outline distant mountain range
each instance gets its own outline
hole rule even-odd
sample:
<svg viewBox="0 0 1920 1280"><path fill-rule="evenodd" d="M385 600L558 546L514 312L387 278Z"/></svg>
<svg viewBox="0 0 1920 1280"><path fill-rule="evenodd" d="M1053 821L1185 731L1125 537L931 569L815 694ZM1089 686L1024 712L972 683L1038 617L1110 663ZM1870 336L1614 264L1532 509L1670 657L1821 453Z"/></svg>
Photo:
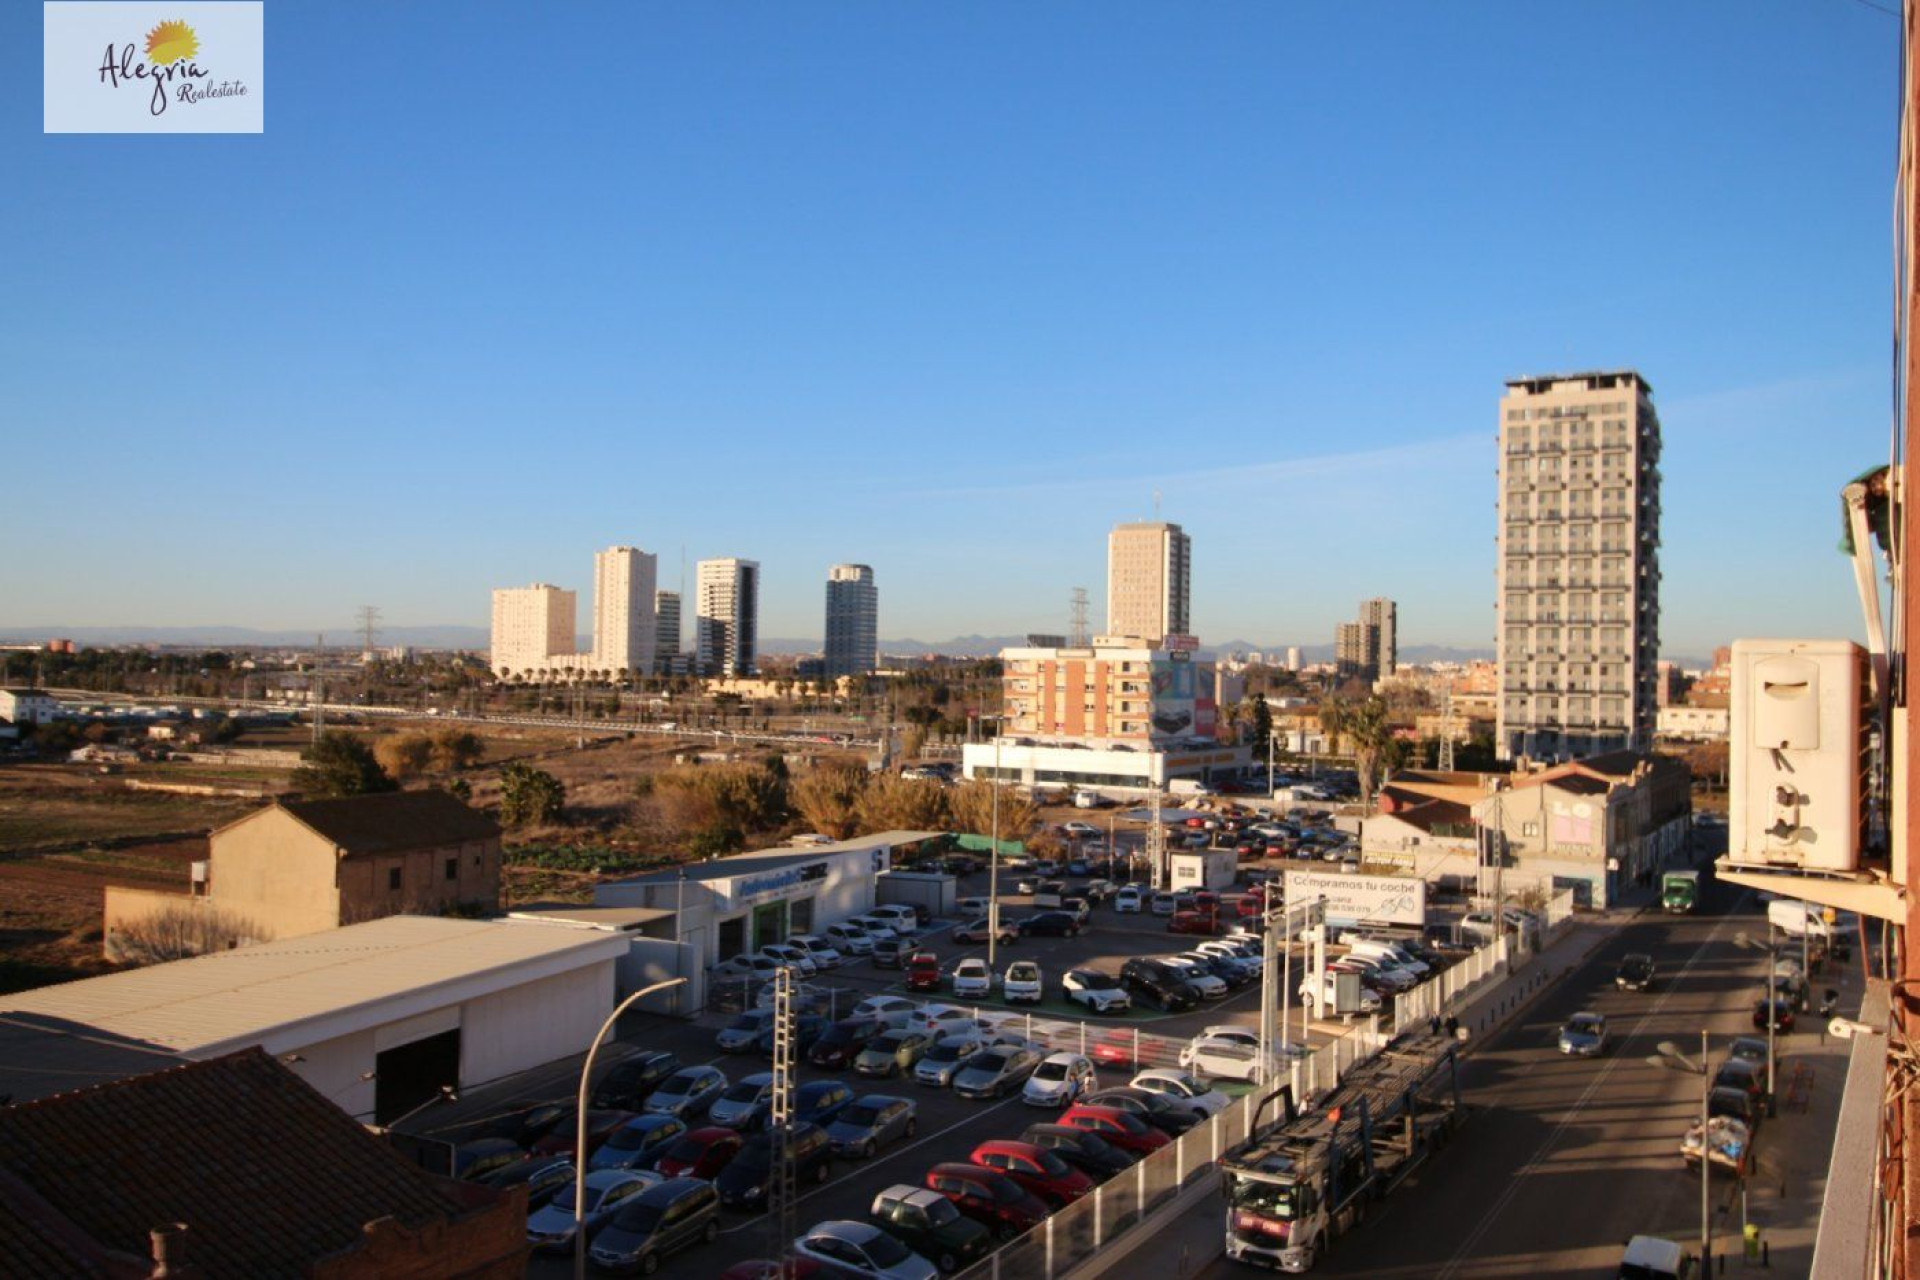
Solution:
<svg viewBox="0 0 1920 1280"><path fill-rule="evenodd" d="M85 646L146 645L251 648L310 648L318 638L315 632L259 629L235 626L56 626L0 627L0 644L38 644L54 637L69 638ZM484 651L491 641L486 627L447 625L382 627L376 635L379 645ZM1025 635L984 636L975 634L932 642L910 639L882 639L879 644L883 655L918 657L935 654L963 657L988 657L1026 642ZM1403 664L1457 663L1494 658L1494 648L1418 644L1401 646L1398 656ZM1284 656L1288 645L1236 639L1202 649L1209 657L1231 652ZM813 654L822 650L818 638L764 638L760 650L767 655ZM1302 663L1329 662L1335 655L1331 644L1300 645ZM357 635L345 628L325 633L328 648L349 649L357 644ZM1711 664L1707 659L1683 655L1667 655L1685 669L1702 670ZM581 649L590 648L590 636L578 640Z"/></svg>

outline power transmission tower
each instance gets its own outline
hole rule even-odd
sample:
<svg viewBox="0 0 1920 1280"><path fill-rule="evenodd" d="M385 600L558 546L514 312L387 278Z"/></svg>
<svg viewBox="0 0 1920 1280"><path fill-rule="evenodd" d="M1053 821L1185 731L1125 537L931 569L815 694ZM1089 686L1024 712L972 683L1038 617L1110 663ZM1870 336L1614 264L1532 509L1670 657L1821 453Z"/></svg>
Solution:
<svg viewBox="0 0 1920 1280"><path fill-rule="evenodd" d="M363 655L371 655L375 647L375 639L379 630L378 624L381 618L381 611L377 606L363 605L357 613L359 628L363 638Z"/></svg>
<svg viewBox="0 0 1920 1280"><path fill-rule="evenodd" d="M1071 593L1071 618L1070 641L1072 647L1084 649L1090 642L1089 635L1088 612L1089 604L1087 590L1083 587L1074 587Z"/></svg>
<svg viewBox="0 0 1920 1280"><path fill-rule="evenodd" d="M1146 846L1154 887L1159 890L1168 887L1164 867L1166 856L1166 838L1162 820L1162 791L1156 784L1151 797L1151 819L1147 835Z"/></svg>
<svg viewBox="0 0 1920 1280"><path fill-rule="evenodd" d="M1438 758L1438 768L1444 772L1451 772L1455 769L1453 708L1450 683L1444 692Z"/></svg>
<svg viewBox="0 0 1920 1280"><path fill-rule="evenodd" d="M791 969L783 968L775 972L773 1016L774 1046L772 1095L768 1131L772 1141L773 1173L769 1188L769 1225L772 1236L770 1252L776 1261L786 1262L796 1233L796 1183L789 1143L792 1129L795 1058L795 1026Z"/></svg>

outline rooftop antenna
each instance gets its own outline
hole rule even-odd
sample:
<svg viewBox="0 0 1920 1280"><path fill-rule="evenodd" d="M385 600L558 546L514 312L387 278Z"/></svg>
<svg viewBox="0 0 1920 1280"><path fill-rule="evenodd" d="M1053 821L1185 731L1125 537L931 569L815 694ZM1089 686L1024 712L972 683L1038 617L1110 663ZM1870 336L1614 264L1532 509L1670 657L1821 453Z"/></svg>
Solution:
<svg viewBox="0 0 1920 1280"><path fill-rule="evenodd" d="M1090 642L1088 616L1089 603L1087 589L1083 587L1074 587L1071 596L1071 617L1070 640L1071 648L1086 648Z"/></svg>
<svg viewBox="0 0 1920 1280"><path fill-rule="evenodd" d="M1162 495L1160 490L1157 488L1153 490L1153 507L1154 519L1157 523L1162 517Z"/></svg>

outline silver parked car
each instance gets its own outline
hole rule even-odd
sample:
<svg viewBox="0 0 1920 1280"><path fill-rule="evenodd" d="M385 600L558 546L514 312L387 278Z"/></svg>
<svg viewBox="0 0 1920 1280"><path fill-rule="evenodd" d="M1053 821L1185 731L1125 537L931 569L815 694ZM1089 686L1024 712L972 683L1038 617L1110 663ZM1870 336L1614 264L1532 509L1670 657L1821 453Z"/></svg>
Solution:
<svg viewBox="0 0 1920 1280"><path fill-rule="evenodd" d="M795 1242L795 1251L800 1256L824 1264L822 1270L828 1274L876 1277L880 1280L937 1280L937 1269L890 1234L868 1223L845 1220L834 1220L818 1224Z"/></svg>
<svg viewBox="0 0 1920 1280"><path fill-rule="evenodd" d="M910 1100L890 1095L865 1095L855 1099L839 1111L825 1128L835 1154L865 1158L872 1156L878 1148L897 1140L912 1138L917 1131L917 1105Z"/></svg>
<svg viewBox="0 0 1920 1280"><path fill-rule="evenodd" d="M1039 1065L1042 1056L1033 1050L1009 1045L997 1045L980 1052L965 1061L953 1079L952 1088L960 1096L977 1099L999 1097L1019 1090Z"/></svg>
<svg viewBox="0 0 1920 1280"><path fill-rule="evenodd" d="M916 1083L940 1087L948 1087L964 1061L970 1058L982 1048L984 1043L978 1036L971 1034L952 1034L944 1037L931 1046L914 1067L913 1074Z"/></svg>
<svg viewBox="0 0 1920 1280"><path fill-rule="evenodd" d="M648 1097L644 1109L648 1112L676 1115L688 1120L702 1116L727 1088L727 1077L715 1067L698 1066L683 1069L667 1079Z"/></svg>

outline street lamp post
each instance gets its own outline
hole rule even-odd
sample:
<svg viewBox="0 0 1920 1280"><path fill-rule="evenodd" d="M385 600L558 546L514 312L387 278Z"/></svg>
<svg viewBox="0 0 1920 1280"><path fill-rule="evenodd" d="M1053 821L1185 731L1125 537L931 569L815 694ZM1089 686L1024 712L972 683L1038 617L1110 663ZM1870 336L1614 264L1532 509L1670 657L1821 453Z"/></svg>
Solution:
<svg viewBox="0 0 1920 1280"><path fill-rule="evenodd" d="M990 976L995 969L1000 912L998 893L998 877L1001 859L999 816L999 798L1001 782L1001 726L996 724L995 733L991 807L992 847L990 851L990 882L988 924L988 967Z"/></svg>
<svg viewBox="0 0 1920 1280"><path fill-rule="evenodd" d="M1764 944L1756 941L1744 932L1738 932L1734 939L1736 945L1744 949L1764 949L1767 954L1767 973L1763 983L1767 1037L1767 1113L1771 1116L1775 1111L1775 1065L1776 1061L1775 1040L1776 1011L1775 1004L1775 950L1771 934Z"/></svg>
<svg viewBox="0 0 1920 1280"><path fill-rule="evenodd" d="M588 1048L582 1070L577 1102L576 1139L574 1154L575 1175L573 1201L574 1215L574 1280L584 1280L586 1272L585 1213L584 1203L587 1154L588 1105L592 1070L598 1049L622 1013L638 1000L665 989L686 984L687 977L675 977L648 986L634 992L619 1003L601 1026Z"/></svg>
<svg viewBox="0 0 1920 1280"><path fill-rule="evenodd" d="M1657 1046L1658 1054L1645 1059L1649 1064L1661 1067L1671 1067L1699 1074L1702 1080L1700 1165L1701 1169L1701 1214L1700 1229L1701 1251L1701 1276L1712 1275L1712 1262L1708 1130L1710 1115L1711 1076L1708 1065L1709 1057L1708 1031L1702 1028L1700 1058L1697 1065L1686 1058L1672 1041L1662 1041Z"/></svg>

